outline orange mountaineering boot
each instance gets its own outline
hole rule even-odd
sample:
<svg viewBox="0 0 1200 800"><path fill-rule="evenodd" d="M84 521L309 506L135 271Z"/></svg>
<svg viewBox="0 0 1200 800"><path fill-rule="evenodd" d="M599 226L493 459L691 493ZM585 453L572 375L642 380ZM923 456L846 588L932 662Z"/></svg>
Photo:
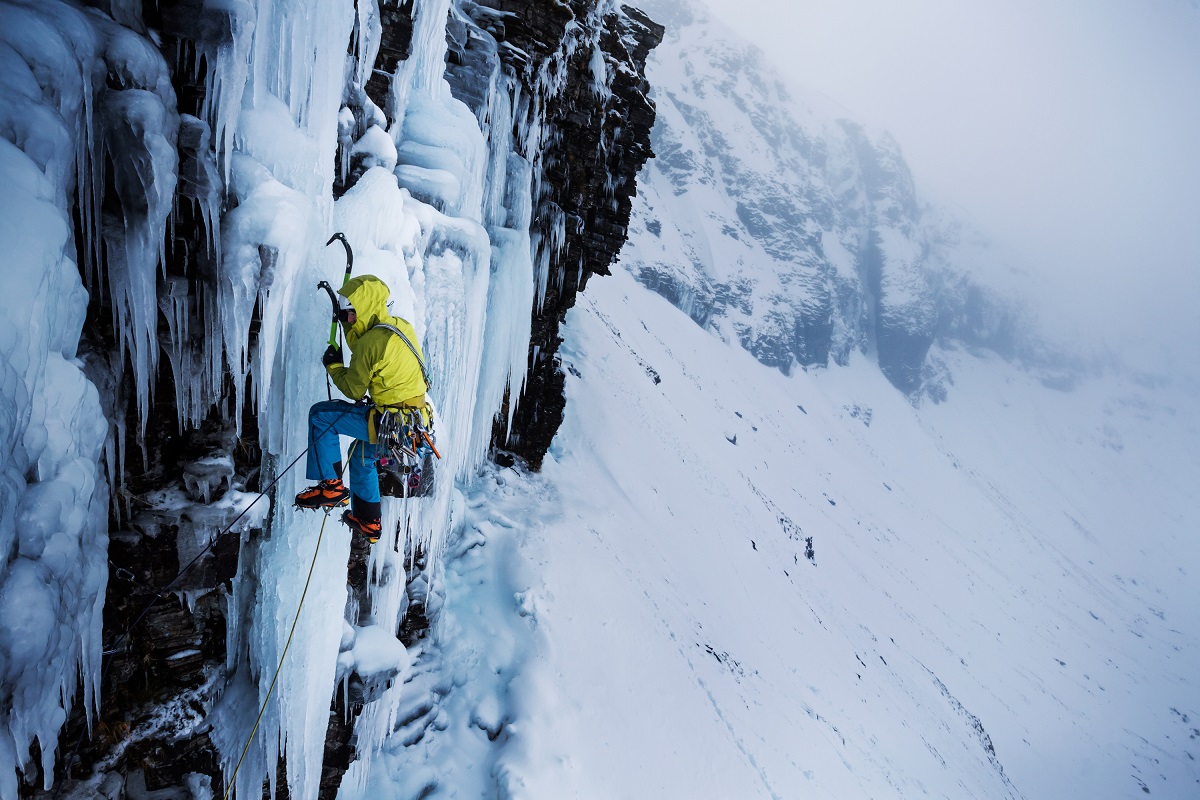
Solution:
<svg viewBox="0 0 1200 800"><path fill-rule="evenodd" d="M301 508L315 509L324 508L330 508L347 505L350 498L350 492L339 478L323 481L299 493L295 499L295 505Z"/></svg>
<svg viewBox="0 0 1200 800"><path fill-rule="evenodd" d="M353 511L345 511L342 516L342 521L355 532L365 537L371 544L375 544L379 539L381 535L381 518L369 519L360 519L354 515Z"/></svg>

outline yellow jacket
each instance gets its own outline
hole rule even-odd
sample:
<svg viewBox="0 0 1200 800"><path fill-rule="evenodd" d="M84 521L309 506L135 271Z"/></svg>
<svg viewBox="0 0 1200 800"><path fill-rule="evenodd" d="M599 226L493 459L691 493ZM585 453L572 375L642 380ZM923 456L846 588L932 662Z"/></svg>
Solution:
<svg viewBox="0 0 1200 800"><path fill-rule="evenodd" d="M363 275L350 280L338 291L354 306L356 321L345 333L347 346L352 350L349 366L333 364L326 367L333 384L348 397L357 400L367 395L378 410L406 406L420 408L425 406L426 383L417 357L401 337L379 325L390 325L403 332L423 362L424 355L413 327L407 320L387 314L387 301L391 293L385 283L373 275Z"/></svg>

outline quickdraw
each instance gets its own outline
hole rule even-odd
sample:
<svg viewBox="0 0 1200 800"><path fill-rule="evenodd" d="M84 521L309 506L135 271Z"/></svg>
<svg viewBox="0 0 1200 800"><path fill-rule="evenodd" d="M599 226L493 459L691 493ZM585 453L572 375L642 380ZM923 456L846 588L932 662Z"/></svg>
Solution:
<svg viewBox="0 0 1200 800"><path fill-rule="evenodd" d="M381 476L381 486L387 485L394 489L390 493L400 497L425 496L432 492L433 458L442 459L435 443L436 436L432 428L433 415L428 405L420 408L405 407L398 409L386 409L381 412L377 424L377 436L379 457L377 463Z"/></svg>

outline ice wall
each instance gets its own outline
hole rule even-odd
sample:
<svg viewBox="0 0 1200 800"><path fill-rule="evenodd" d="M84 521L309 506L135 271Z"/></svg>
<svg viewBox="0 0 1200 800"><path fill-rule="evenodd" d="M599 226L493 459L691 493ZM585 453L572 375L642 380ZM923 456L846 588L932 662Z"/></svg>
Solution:
<svg viewBox="0 0 1200 800"><path fill-rule="evenodd" d="M205 84L242 103L236 114L215 101L207 121L217 132L232 130L231 152L218 158L229 174L229 210L219 221L221 237L217 310L221 321L207 348L224 350L237 380L252 378L266 467L280 478L266 537L244 542L229 629L230 687L213 717L213 736L227 776L231 775L259 707L266 702L266 714L236 779L237 796L255 796L285 752L290 795L299 798L316 797L335 678L347 679L350 672L403 672L408 656L362 644L398 627L406 606L406 554L421 550L435 563L461 505L459 487L485 455L506 386L518 391L525 364L534 277L529 240L531 173L530 161L513 152L511 104L517 83L495 79L487 125L451 94L444 78L447 0L415 3L412 57L396 68L387 115L367 98L364 88L378 35L376 12L345 1L321 5L262 1L238 19L253 32L245 88L240 93L227 85L239 47L213 48ZM335 516L321 533L322 515L296 511L288 501L306 482L300 469L281 472L307 445L307 406L326 397L320 359L328 324L326 299L315 290L318 280L340 281L344 251L323 246L333 231L343 231L355 251L355 274L376 274L391 288L391 312L412 321L423 344L431 380L441 460L432 496L418 500L384 499L384 525L401 537L388 536L372 550L370 608L360 613L346 593L347 534ZM358 723L358 775L366 773L394 718L402 686L399 681L367 705ZM320 535L321 551L300 620L274 691L267 697ZM247 334L256 303L261 307L257 348L251 352ZM348 186L335 203L332 190L335 177Z"/></svg>
<svg viewBox="0 0 1200 800"><path fill-rule="evenodd" d="M307 405L326 396L319 356L328 320L325 300L314 292L318 281L335 276L337 254L323 250L332 222L332 170L337 139L337 123L355 9L350 1L320 4L263 1L235 9L251 41L217 50L206 81L241 108L229 109L218 96L207 120L217 131L232 129L232 150L222 156L229 178L226 215L220 221L221 257L217 265L217 306L220 324L206 348L224 350L239 389L247 372L251 376L266 474L276 477L307 446ZM316 797L344 605L349 538L335 521L327 526L295 638L268 703L273 674L281 659L318 540L320 517L298 514L289 502L275 502L264 538L243 543L229 622L227 665L232 677L214 722L213 739L223 759L226 776L231 775L259 708L266 702L264 717L236 781L236 797L257 796L267 775L274 782L281 753L286 751L286 779L294 797ZM275 496L290 499L302 482L302 466L282 476ZM250 351L250 322L258 304L261 320L255 353ZM242 87L227 86L230 76L246 80ZM248 53L249 63L228 64Z"/></svg>
<svg viewBox="0 0 1200 800"><path fill-rule="evenodd" d="M76 263L71 204L77 185L90 182L96 144L86 123L93 113L92 83L97 72L102 77L106 58L131 65L130 43L73 7L55 2L0 5L0 213L0 267L5 291L0 292L0 620L0 763L0 797L17 796L17 770L32 772L26 761L33 741L40 746L43 774L52 777L60 729L72 706L81 675L89 718L95 707L101 652L102 608L106 582L108 488L100 462L107 430L97 389L84 375L76 352L88 299ZM131 127L145 121L144 134L154 137L155 103L132 99L127 105L138 112Z"/></svg>
<svg viewBox="0 0 1200 800"><path fill-rule="evenodd" d="M402 647L378 642L396 630L404 613L413 552L425 553L431 571L463 512L462 489L488 451L495 415L506 403L511 426L526 371L538 260L543 294L567 222L552 220L549 237L530 237L540 199L545 106L564 86L564 61L582 45L594 59L602 2L582 26L572 24L536 73L518 74L520 61L496 58L498 44L448 0L414 0L411 55L394 69L382 109L364 91L381 45L380 8L374 1L212 0L157 11L165 28L149 36L135 4L111 4L111 16L65 2L11 1L0 7L0 165L7 188L0 230L7 290L0 300L0 447L4 472L0 490L1 693L11 712L0 724L0 796L15 794L14 771L38 740L45 774L52 777L58 732L71 706L79 670L89 708L96 703L109 489L101 464L107 440L109 475L124 475L125 407L133 410L134 436L149 456L157 443L144 441L163 351L170 369L180 430L196 429L213 411L235 427L254 414L263 454L261 486L277 479L262 536L245 535L228 614L226 685L209 722L225 775L230 776L261 705L266 713L235 784L239 796L257 796L285 755L291 797L316 797L331 696L350 673L400 676L409 664ZM307 445L307 406L325 397L322 353L329 312L316 282L341 279L343 251L324 244L339 229L355 247L356 274L375 273L392 287L392 312L412 320L427 355L441 460L432 497L384 502L385 523L398 534L372 549L370 607L360 610L346 592L348 537L340 522L294 511L289 500L304 483L302 468L287 470ZM453 97L445 76L448 18L487 46L472 107ZM401 680L369 702L359 722L356 779L360 785L395 717ZM89 301L114 327L89 333L91 365L110 382L103 395L84 376L76 351ZM276 687L270 688L313 560L313 581ZM173 235L181 213L200 227L194 240ZM593 69L593 91L611 77ZM173 74L158 49L172 54Z"/></svg>

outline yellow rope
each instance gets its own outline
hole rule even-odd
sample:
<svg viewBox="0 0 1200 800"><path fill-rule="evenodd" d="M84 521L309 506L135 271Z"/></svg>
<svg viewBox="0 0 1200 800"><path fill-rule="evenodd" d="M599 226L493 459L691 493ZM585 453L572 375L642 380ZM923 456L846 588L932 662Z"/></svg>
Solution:
<svg viewBox="0 0 1200 800"><path fill-rule="evenodd" d="M229 781L222 800L228 800L236 781L236 777L255 735L275 686L285 658L293 638L301 611L309 588L321 542L325 525L329 517L328 509L324 515L314 552L313 558L292 626L278 665L260 711Z"/></svg>

